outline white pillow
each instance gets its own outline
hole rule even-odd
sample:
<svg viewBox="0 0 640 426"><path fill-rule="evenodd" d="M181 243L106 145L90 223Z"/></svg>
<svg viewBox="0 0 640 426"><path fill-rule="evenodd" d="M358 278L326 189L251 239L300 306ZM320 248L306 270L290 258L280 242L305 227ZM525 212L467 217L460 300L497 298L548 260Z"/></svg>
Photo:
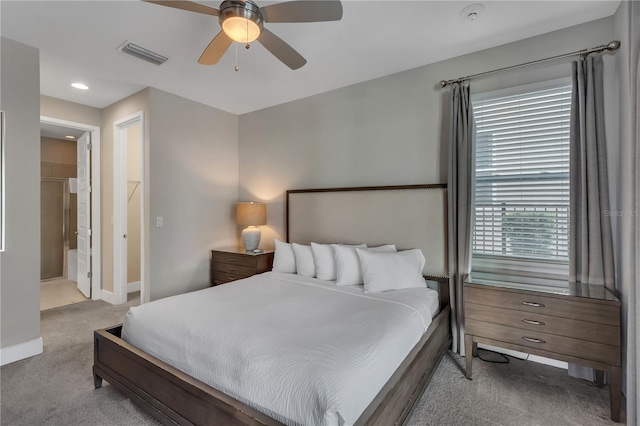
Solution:
<svg viewBox="0 0 640 426"><path fill-rule="evenodd" d="M292 244L288 243L275 239L275 250L272 270L276 272L289 273L296 273L296 261L293 249Z"/></svg>
<svg viewBox="0 0 640 426"><path fill-rule="evenodd" d="M316 269L311 247L310 245L301 245L293 242L293 249L295 257L296 266L297 274L308 277L316 277Z"/></svg>
<svg viewBox="0 0 640 426"><path fill-rule="evenodd" d="M336 255L336 284L341 286L356 285L363 284L363 278L356 249L364 250L360 248L338 245L333 245ZM396 252L396 248L393 244L365 249L379 252Z"/></svg>
<svg viewBox="0 0 640 426"><path fill-rule="evenodd" d="M336 280L336 259L334 246L337 244L320 244L311 242L312 254L313 254L316 270L316 277L323 280ZM357 248L366 248L367 244L349 245L338 244L342 246Z"/></svg>
<svg viewBox="0 0 640 426"><path fill-rule="evenodd" d="M321 244L310 242L316 270L316 277L323 280L336 280L336 266L334 250L331 244Z"/></svg>
<svg viewBox="0 0 640 426"><path fill-rule="evenodd" d="M363 274L365 292L380 292L410 288L425 287L426 283L423 277L422 273L425 263L425 259L421 250L417 249L403 251L395 253L377 253L367 250L357 249L357 253L360 260Z"/></svg>

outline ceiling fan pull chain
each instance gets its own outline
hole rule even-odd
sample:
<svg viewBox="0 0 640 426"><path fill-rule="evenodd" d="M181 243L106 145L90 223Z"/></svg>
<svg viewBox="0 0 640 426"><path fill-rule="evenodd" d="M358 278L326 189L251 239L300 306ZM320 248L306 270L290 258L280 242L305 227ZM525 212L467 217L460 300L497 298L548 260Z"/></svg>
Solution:
<svg viewBox="0 0 640 426"><path fill-rule="evenodd" d="M234 68L236 72L239 70L238 61L238 51L237 47L238 45L239 44L235 43L235 64L236 62L235 68Z"/></svg>
<svg viewBox="0 0 640 426"><path fill-rule="evenodd" d="M245 47L248 50L250 48L249 39L249 20L246 20L247 37L246 39L247 41Z"/></svg>

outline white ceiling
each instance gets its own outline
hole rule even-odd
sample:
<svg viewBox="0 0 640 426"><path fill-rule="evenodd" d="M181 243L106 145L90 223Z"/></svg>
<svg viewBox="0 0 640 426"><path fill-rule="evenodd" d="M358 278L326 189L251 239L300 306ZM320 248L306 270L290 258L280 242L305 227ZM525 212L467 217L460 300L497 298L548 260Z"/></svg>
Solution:
<svg viewBox="0 0 640 426"><path fill-rule="evenodd" d="M290 44L306 58L308 63L299 70L291 71L256 42L247 50L239 44L237 51L239 71L235 72L235 44L215 66L197 65L197 59L212 38L220 29L217 18L134 0L124 1L47 1L1 0L0 7L2 36L39 48L41 65L41 92L46 95L96 107L103 108L147 86L152 86L236 114L241 114L476 51L612 15L620 4L619 0L593 1L484 1L485 10L477 20L470 21L460 16L461 9L475 1L377 1L351 0L343 1L343 20L335 22L292 24L266 24L268 28ZM156 66L115 50L125 39L170 58L164 65ZM73 81L81 81L92 87L87 92L69 87ZM201 1L217 8L219 1ZM259 6L274 3L257 0Z"/></svg>

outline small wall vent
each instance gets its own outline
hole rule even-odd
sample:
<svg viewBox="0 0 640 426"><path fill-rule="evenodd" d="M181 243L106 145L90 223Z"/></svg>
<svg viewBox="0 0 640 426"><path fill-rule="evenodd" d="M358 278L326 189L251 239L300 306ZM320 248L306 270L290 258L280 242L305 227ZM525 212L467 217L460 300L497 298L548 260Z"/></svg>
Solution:
<svg viewBox="0 0 640 426"><path fill-rule="evenodd" d="M156 65L160 65L167 61L169 58L159 54L151 51L128 41L126 41L116 49L120 51L128 54Z"/></svg>

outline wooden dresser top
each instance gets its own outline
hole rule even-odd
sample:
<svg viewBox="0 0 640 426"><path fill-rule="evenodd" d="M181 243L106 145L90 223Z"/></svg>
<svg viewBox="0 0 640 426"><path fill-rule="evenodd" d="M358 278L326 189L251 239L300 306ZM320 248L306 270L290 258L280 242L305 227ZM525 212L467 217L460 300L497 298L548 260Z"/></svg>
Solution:
<svg viewBox="0 0 640 426"><path fill-rule="evenodd" d="M619 306L620 302L618 298L602 285L593 285L577 283L564 282L565 286L542 286L520 283L516 281L506 281L477 279L469 277L465 281L466 285L475 286L484 286L493 287L497 290L508 291L533 295L544 295L548 297L567 298L576 298L581 301L608 304Z"/></svg>

